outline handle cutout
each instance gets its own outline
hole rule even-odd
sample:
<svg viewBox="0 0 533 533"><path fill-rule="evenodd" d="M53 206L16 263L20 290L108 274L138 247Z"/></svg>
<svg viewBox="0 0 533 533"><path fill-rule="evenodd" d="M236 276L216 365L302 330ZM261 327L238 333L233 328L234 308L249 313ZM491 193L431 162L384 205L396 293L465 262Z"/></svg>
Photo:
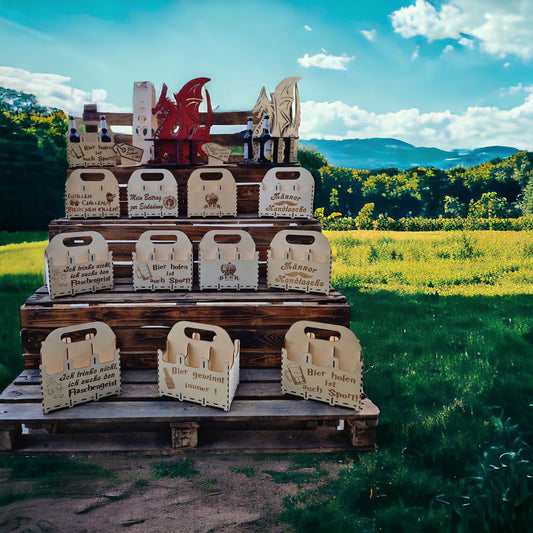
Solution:
<svg viewBox="0 0 533 533"><path fill-rule="evenodd" d="M315 241L315 237L311 235L288 234L286 237L286 241L290 244L312 245Z"/></svg>
<svg viewBox="0 0 533 533"><path fill-rule="evenodd" d="M141 172L141 178L143 181L154 182L161 181L165 178L163 173L156 172L152 173L147 172L143 172L142 174Z"/></svg>
<svg viewBox="0 0 533 533"><path fill-rule="evenodd" d="M63 240L63 245L67 247L79 247L86 246L90 245L93 241L92 237L88 235L84 236L74 237L65 237Z"/></svg>
<svg viewBox="0 0 533 533"><path fill-rule="evenodd" d="M178 239L177 236L173 235L151 235L150 237L150 241L156 244L172 244L176 243Z"/></svg>
<svg viewBox="0 0 533 533"><path fill-rule="evenodd" d="M295 180L299 178L301 174L299 171L288 171L284 172L282 171L278 171L275 175L275 177L279 180Z"/></svg>
<svg viewBox="0 0 533 533"><path fill-rule="evenodd" d="M95 328L86 329L65 333L61 335L61 340L64 344L68 344L90 340L94 339L97 332Z"/></svg>
<svg viewBox="0 0 533 533"><path fill-rule="evenodd" d="M200 178L204 181L218 181L222 179L223 175L221 172L201 172L200 174Z"/></svg>
<svg viewBox="0 0 533 533"><path fill-rule="evenodd" d="M199 329L199 328L186 327L184 330L185 335L189 338L193 340L200 340L210 342L212 342L216 336L216 333L210 330Z"/></svg>
<svg viewBox="0 0 533 533"><path fill-rule="evenodd" d="M241 242L242 238L240 235L236 234L215 234L214 236L213 234L213 239L216 243L221 244L237 244Z"/></svg>
<svg viewBox="0 0 533 533"><path fill-rule="evenodd" d="M337 331L329 329L324 329L312 327L307 327L303 330L306 336L312 339L326 340L332 342L339 342L341 335L341 333Z"/></svg>
<svg viewBox="0 0 533 533"><path fill-rule="evenodd" d="M80 174L80 178L82 181L91 182L97 182L104 181L105 177L105 174L100 172L88 173L90 172L83 172Z"/></svg>

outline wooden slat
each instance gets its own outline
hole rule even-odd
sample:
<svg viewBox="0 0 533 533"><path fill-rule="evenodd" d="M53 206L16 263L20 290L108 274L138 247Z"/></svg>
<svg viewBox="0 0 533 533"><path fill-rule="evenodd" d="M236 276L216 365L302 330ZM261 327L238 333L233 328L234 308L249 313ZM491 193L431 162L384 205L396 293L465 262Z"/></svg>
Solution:
<svg viewBox="0 0 533 533"><path fill-rule="evenodd" d="M160 399L156 401L138 401L110 402L103 399L99 401L78 405L72 408L55 411L44 415L40 403L0 403L1 424L46 422L50 423L67 422L76 423L82 420L86 423L121 423L127 421L154 423L155 422L189 421L198 422L217 420L229 422L249 421L302 420L373 419L379 416L379 410L369 399L363 400L361 411L357 413L349 409L318 402L297 399L256 401L252 400L236 400L232 403L231 410L227 412L214 408L191 403Z"/></svg>

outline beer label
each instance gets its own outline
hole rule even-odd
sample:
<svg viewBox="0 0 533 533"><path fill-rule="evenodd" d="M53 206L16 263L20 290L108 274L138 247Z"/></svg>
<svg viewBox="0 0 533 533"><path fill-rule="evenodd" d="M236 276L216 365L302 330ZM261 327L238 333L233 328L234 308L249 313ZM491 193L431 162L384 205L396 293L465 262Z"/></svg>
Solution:
<svg viewBox="0 0 533 533"><path fill-rule="evenodd" d="M269 140L265 142L264 147L264 155L265 159L270 160L272 160L272 140Z"/></svg>

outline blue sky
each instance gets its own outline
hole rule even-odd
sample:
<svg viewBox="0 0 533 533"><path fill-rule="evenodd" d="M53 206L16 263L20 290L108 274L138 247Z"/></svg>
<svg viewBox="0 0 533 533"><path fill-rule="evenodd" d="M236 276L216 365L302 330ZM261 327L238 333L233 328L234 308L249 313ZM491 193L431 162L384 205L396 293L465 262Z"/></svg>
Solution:
<svg viewBox="0 0 533 533"><path fill-rule="evenodd" d="M533 1L529 0L390 0L148 0L90 0L54 1L0 0L0 85L35 93L42 103L80 114L83 104L94 100L102 110L131 110L133 81L153 81L158 93L164 81L174 93L191 78L205 75L213 80L207 85L214 105L221 110L252 109L263 84L269 93L285 77L298 76L302 110L301 138L348 138L395 137L419 146L436 146L443 149L468 148L498 144L533 150Z"/></svg>

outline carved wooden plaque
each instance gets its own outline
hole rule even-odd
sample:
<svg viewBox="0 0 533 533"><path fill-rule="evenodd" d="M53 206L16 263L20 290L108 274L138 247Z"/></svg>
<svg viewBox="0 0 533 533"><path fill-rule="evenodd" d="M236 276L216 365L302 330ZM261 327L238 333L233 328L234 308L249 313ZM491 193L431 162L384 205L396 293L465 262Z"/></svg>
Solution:
<svg viewBox="0 0 533 533"><path fill-rule="evenodd" d="M138 169L133 172L128 182L127 192L128 200L128 216L132 218L137 217L178 217L178 189L176 180L171 172L166 169Z"/></svg>
<svg viewBox="0 0 533 533"><path fill-rule="evenodd" d="M96 232L89 231L57 234L50 242L45 251L46 281L51 298L113 288L113 273L112 252L108 250L107 244L103 236Z"/></svg>
<svg viewBox="0 0 533 533"><path fill-rule="evenodd" d="M159 392L161 396L167 396L215 407L229 411L239 381L240 349L239 339L233 342L225 330L217 326L182 321L175 324L168 335L165 352L158 350L158 374Z"/></svg>
<svg viewBox="0 0 533 533"><path fill-rule="evenodd" d="M353 408L356 412L361 409L362 378L363 366L360 342L351 330L343 326L307 321L299 321L292 325L285 336L285 346L282 350L282 372L281 385L283 394L291 394L308 399L314 399L331 404Z"/></svg>
<svg viewBox="0 0 533 533"><path fill-rule="evenodd" d="M259 255L256 251L255 242L248 232L241 230L211 230L204 235L199 245L199 284L201 290L212 289L232 289L236 290L245 289L258 289L258 265Z"/></svg>
<svg viewBox="0 0 533 533"><path fill-rule="evenodd" d="M118 182L113 173L107 169L76 169L69 176L66 181L65 190L65 208L67 218L95 218L120 217L119 192L119 187Z"/></svg>
<svg viewBox="0 0 533 533"><path fill-rule="evenodd" d="M101 322L92 322L79 325L59 328L52 331L42 344L40 372L41 376L42 404L44 413L109 396L120 394L121 385L119 351L116 347L115 335L109 326Z"/></svg>
<svg viewBox="0 0 533 533"><path fill-rule="evenodd" d="M227 147L214 143L204 143L202 146L202 150L207 154L208 158L208 166L218 166L222 165L228 161L230 157L232 152L231 148Z"/></svg>
<svg viewBox="0 0 533 533"><path fill-rule="evenodd" d="M188 217L199 216L203 217L220 216L237 216L237 191L235 179L229 170L225 168L201 168L193 171L190 176L188 182Z"/></svg>
<svg viewBox="0 0 533 533"><path fill-rule="evenodd" d="M314 179L311 173L303 168L293 168L279 167L270 169L265 175L260 186L259 201L259 217L268 217L312 218L313 213L314 185Z"/></svg>
<svg viewBox="0 0 533 533"><path fill-rule="evenodd" d="M321 232L292 230L284 230L277 233L272 240L268 251L267 274L267 286L271 288L281 288L287 290L295 290L309 292L329 293L330 289L331 269L331 247L327 238Z"/></svg>
<svg viewBox="0 0 533 533"><path fill-rule="evenodd" d="M180 231L160 231L155 230L145 232L141 235L136 245L136 250L133 254L133 290L147 289L152 290L191 290L193 279L193 254L192 245L186 234Z"/></svg>

